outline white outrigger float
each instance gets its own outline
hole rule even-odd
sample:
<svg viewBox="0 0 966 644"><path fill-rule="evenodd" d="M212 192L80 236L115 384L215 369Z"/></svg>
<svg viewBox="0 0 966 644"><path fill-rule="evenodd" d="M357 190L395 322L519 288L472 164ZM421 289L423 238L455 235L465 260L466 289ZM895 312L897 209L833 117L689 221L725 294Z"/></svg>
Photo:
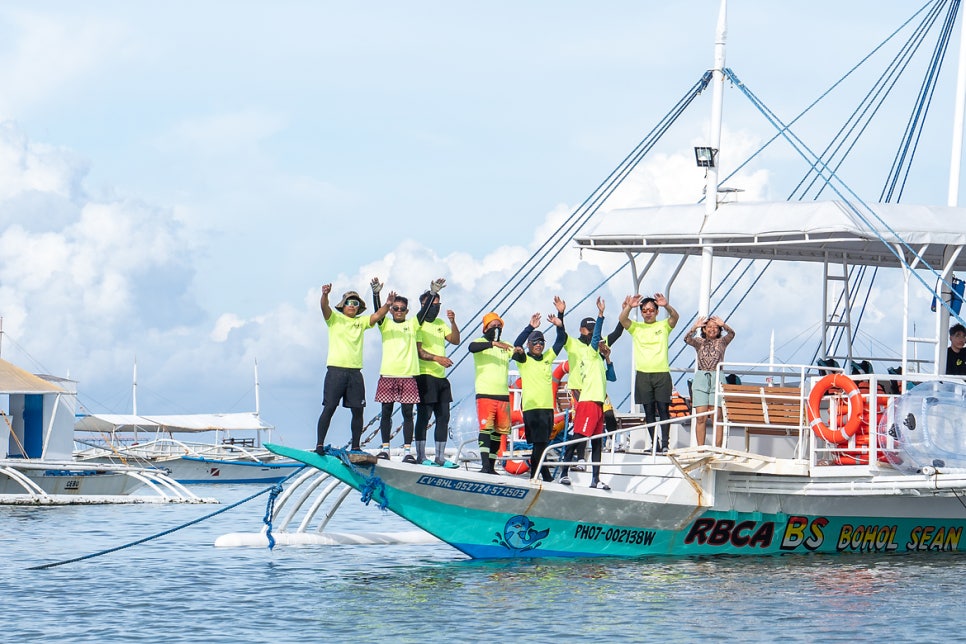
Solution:
<svg viewBox="0 0 966 644"><path fill-rule="evenodd" d="M731 555L764 555L817 552L949 552L966 550L966 383L944 373L953 273L966 269L966 209L865 203L845 189L837 201L688 205L616 210L601 214L590 232L575 238L579 249L628 255L636 292L642 281L634 259L640 253L681 258L702 257L700 315L707 315L714 258L760 259L794 266L796 271L813 271L823 299L820 307L824 354L845 367L729 362L720 365L716 381L717 416L712 421L725 437L725 447L689 446L660 454L642 449L616 450L617 444L640 446L645 427L627 416L623 427L608 436L611 448L603 455L601 478L611 490L589 488L590 475L572 471L573 486L510 475L492 476L467 468L452 470L380 460L333 449L323 454L270 445L269 449L322 470L313 486L342 482L472 558ZM852 374L851 364L881 357L855 354L852 268L881 268L903 289L896 302L902 346L896 375ZM711 141L716 151L720 137L721 86L724 74L724 2L716 50ZM939 283L934 323L926 334L914 331L909 310ZM711 164L707 195L718 195L717 172ZM961 108L953 154L958 158L962 135ZM725 373L740 375L741 384L726 384ZM303 496L297 503L320 507Z"/></svg>

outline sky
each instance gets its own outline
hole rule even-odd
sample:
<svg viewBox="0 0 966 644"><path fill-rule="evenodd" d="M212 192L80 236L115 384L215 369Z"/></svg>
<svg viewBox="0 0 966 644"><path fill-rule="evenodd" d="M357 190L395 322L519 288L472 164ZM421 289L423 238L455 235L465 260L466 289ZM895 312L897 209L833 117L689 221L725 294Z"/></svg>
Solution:
<svg viewBox="0 0 966 644"><path fill-rule="evenodd" d="M259 412L289 445L313 445L328 341L318 303L322 284L332 282L336 293L364 288L377 275L391 288L415 298L436 277L447 278L442 307L454 309L465 334L476 334L479 321L468 319L655 125L711 65L718 0L577 2L219 2L124 3L11 0L0 7L0 356L28 370L74 378L84 407L97 414L132 411L132 371L137 363L139 413L155 414L254 411L257 360ZM790 120L926 3L875 0L795 2L732 0L728 7L728 67L777 113ZM707 142L710 92L705 91L606 206L696 202L705 177L693 162L693 147ZM582 255L571 245L504 316L513 336L536 310L547 314L556 293L573 303L576 319L595 313L588 293L604 296L616 320L618 302L632 289L627 273L599 286L618 265L613 257ZM808 279L790 272L755 314L731 322L744 337L729 350L757 360L767 354L772 330L781 352L802 344L798 321L813 313L798 294ZM924 135L907 201L945 203L951 80L936 93L936 127ZM766 123L731 84L727 85L721 163L726 174L772 135ZM784 199L796 156L786 148L741 170L731 182L744 200ZM842 166L848 183L874 202L896 146L872 148L868 163ZM800 124L800 133L820 149L829 128L851 110L856 95L841 94ZM371 399L378 372L378 332L366 342L366 380ZM457 400L473 394L469 368L452 373ZM696 308L694 289L674 290L683 316ZM658 290L673 268L661 265L645 290ZM340 413L332 436L347 436L348 413ZM870 324L892 315L886 306L871 306ZM905 118L900 110L885 122L901 130Z"/></svg>

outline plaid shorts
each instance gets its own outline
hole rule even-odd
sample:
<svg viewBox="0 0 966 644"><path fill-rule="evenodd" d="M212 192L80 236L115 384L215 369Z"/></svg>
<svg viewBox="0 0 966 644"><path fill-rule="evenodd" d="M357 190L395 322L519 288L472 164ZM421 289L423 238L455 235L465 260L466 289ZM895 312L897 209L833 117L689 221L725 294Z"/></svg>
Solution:
<svg viewBox="0 0 966 644"><path fill-rule="evenodd" d="M418 388L414 377L398 377L380 376L375 397L375 402L384 403L396 402L404 404L415 404L420 402L420 398Z"/></svg>

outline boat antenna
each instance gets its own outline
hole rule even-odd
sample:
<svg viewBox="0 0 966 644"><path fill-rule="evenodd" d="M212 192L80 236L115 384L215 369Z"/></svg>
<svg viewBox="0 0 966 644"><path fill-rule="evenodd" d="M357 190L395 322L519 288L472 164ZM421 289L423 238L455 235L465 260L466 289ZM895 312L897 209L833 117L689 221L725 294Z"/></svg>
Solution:
<svg viewBox="0 0 966 644"><path fill-rule="evenodd" d="M138 413L137 408L137 368L136 355L134 358L133 372L132 379L132 412L135 417Z"/></svg>
<svg viewBox="0 0 966 644"><path fill-rule="evenodd" d="M727 34L727 0L721 0L715 38L714 57L714 65L712 71L712 109L710 127L711 163L706 169L705 204L704 226L717 210L718 178L718 161L716 157L720 149L726 40ZM709 316L712 281L713 248L709 246L702 246L702 255L699 297L699 316Z"/></svg>
<svg viewBox="0 0 966 644"><path fill-rule="evenodd" d="M260 412L260 406L259 383L257 359L255 357L254 364L254 375L255 383L254 381L255 391L255 416L258 417Z"/></svg>

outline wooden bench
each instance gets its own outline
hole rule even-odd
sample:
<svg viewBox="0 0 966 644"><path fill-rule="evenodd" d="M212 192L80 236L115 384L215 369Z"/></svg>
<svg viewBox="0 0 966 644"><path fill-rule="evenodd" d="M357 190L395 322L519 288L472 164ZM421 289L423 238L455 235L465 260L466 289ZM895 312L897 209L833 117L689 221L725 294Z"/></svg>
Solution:
<svg viewBox="0 0 966 644"><path fill-rule="evenodd" d="M745 451L749 451L750 435L792 436L798 433L804 422L804 412L802 404L802 393L800 387L784 387L750 384L734 385L722 383L718 392L718 399L723 417L723 422L726 426L737 425L745 428L746 438Z"/></svg>

